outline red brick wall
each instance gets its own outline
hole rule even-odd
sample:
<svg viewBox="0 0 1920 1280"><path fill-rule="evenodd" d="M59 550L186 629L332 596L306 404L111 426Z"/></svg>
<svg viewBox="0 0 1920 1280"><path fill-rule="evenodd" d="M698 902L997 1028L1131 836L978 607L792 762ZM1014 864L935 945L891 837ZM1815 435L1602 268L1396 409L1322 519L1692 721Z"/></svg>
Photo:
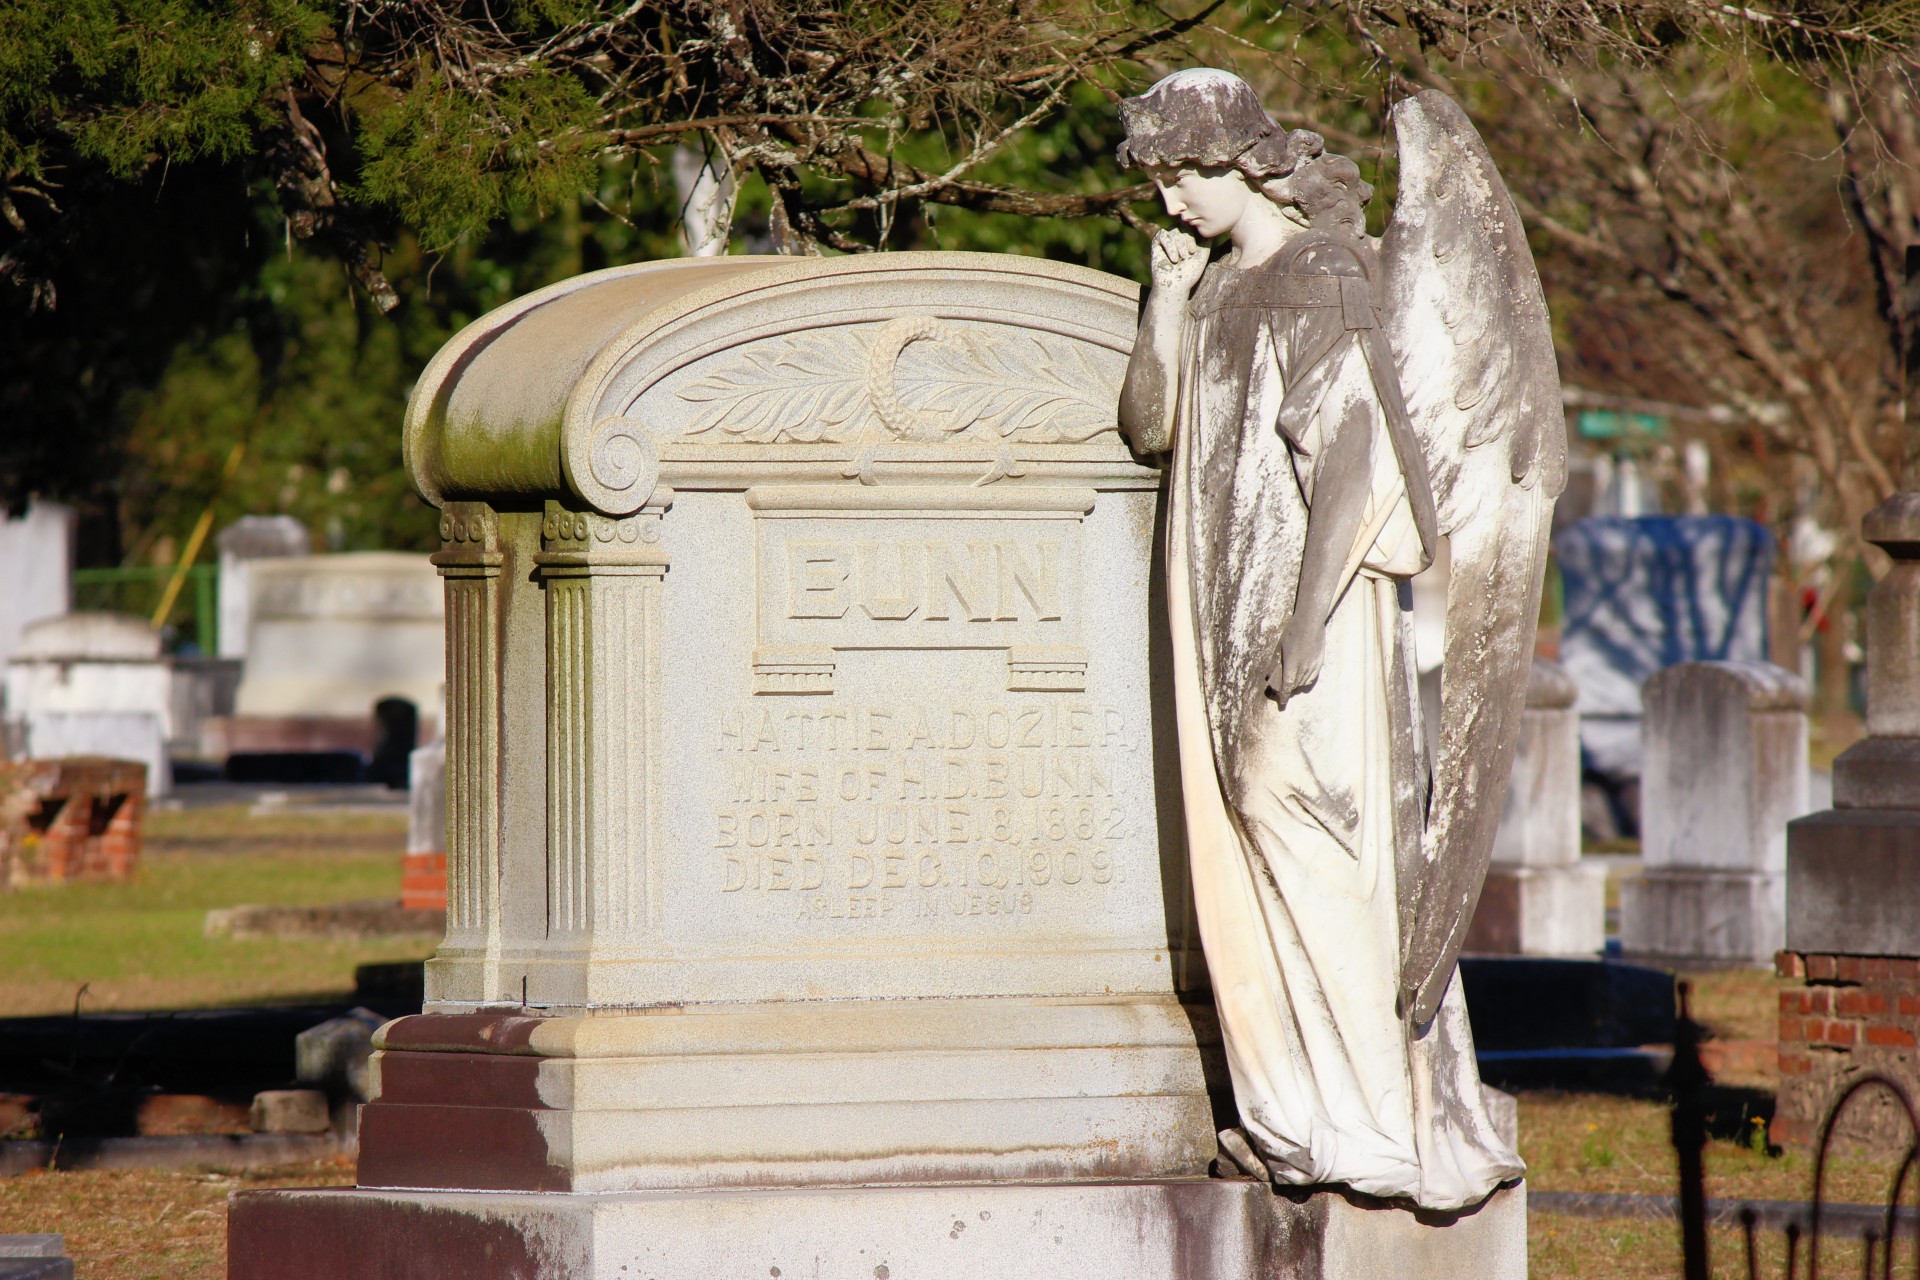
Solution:
<svg viewBox="0 0 1920 1280"><path fill-rule="evenodd" d="M28 762L18 767L18 782L37 801L7 838L10 854L7 880L12 883L125 878L132 874L140 858L145 779L144 765L106 759L78 758Z"/></svg>
<svg viewBox="0 0 1920 1280"><path fill-rule="evenodd" d="M442 852L421 852L404 854L401 906L409 910L446 910L446 855Z"/></svg>
<svg viewBox="0 0 1920 1280"><path fill-rule="evenodd" d="M1920 958L1780 953L1776 961L1780 977L1803 979L1803 986L1780 993L1779 1050L1780 1084L1770 1136L1777 1145L1811 1148L1829 1112L1846 1088L1869 1073L1894 1079L1920 1104ZM1859 1095L1843 1115L1836 1134L1853 1145L1901 1151L1915 1138L1899 1104L1882 1090Z"/></svg>

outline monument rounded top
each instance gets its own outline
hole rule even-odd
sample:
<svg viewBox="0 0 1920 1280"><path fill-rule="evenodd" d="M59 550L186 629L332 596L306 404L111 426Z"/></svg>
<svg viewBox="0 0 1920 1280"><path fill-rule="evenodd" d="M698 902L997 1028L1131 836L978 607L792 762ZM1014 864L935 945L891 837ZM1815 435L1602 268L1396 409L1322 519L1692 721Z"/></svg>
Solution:
<svg viewBox="0 0 1920 1280"><path fill-rule="evenodd" d="M1892 495L1866 515L1862 523L1862 533L1865 540L1875 543L1897 560L1920 559L1920 492L1900 492Z"/></svg>
<svg viewBox="0 0 1920 1280"><path fill-rule="evenodd" d="M245 559L308 555L312 549L310 533L302 522L290 515L266 515L252 514L239 517L218 534L215 541L222 555Z"/></svg>
<svg viewBox="0 0 1920 1280"><path fill-rule="evenodd" d="M37 620L24 627L17 658L151 661L161 657L160 633L142 617L105 612L75 612Z"/></svg>
<svg viewBox="0 0 1920 1280"><path fill-rule="evenodd" d="M1649 706L1663 696L1674 696L1688 689L1717 684L1736 690L1744 699L1751 710L1804 710L1808 696L1806 682L1798 674L1764 662L1736 661L1705 661L1683 663L1666 667L1649 677L1642 687Z"/></svg>
<svg viewBox="0 0 1920 1280"><path fill-rule="evenodd" d="M1577 701L1579 688L1572 676L1558 663L1536 657L1530 666L1525 705L1530 709L1548 709L1571 708Z"/></svg>
<svg viewBox="0 0 1920 1280"><path fill-rule="evenodd" d="M873 484L875 464L907 464L921 482L950 469L961 483L1019 476L1015 448L1097 467L1140 470L1117 433L1114 405L1135 331L1138 286L1090 268L1019 256L946 252L904 252L829 259L748 256L635 264L577 277L516 300L467 326L428 365L409 404L404 443L410 475L429 502L579 500L611 516L645 507L659 484L730 487L778 475Z"/></svg>

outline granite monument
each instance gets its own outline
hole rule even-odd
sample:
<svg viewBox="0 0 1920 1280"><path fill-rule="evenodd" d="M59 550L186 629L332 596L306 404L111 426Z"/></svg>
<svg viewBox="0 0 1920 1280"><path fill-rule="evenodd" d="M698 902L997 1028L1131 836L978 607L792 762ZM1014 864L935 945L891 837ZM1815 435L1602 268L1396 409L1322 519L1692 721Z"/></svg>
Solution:
<svg viewBox="0 0 1920 1280"><path fill-rule="evenodd" d="M1231 1105L1188 865L1194 668L1166 614L1162 473L1123 439L1118 414L1140 317L1137 285L1075 266L1016 256L892 253L830 260L718 257L618 267L556 284L482 317L448 344L418 381L404 430L408 467L440 518L447 640L447 937L428 967L427 1008L376 1036L356 1189L238 1193L229 1224L233 1278L717 1276L1144 1277L1524 1276L1525 1201L1510 1143L1487 1123L1449 974L1484 856L1446 844L1437 870L1397 877L1385 826L1368 829L1380 891L1366 899L1361 1028L1395 1038L1407 1112L1471 1138L1469 1159L1448 1163L1419 1148L1376 1185L1342 1144L1328 1185L1285 1196L1221 1159L1216 1116ZM1504 657L1540 583L1533 543L1493 559L1442 496L1459 564L1512 590L1477 643ZM1401 117L1408 148L1490 174L1456 107L1413 104ZM1472 250L1489 308L1544 315L1527 260L1493 271ZM1449 463L1437 493L1465 492L1454 474L1510 473L1516 436L1495 432L1482 455ZM1476 226L1514 215L1499 187L1473 180L1450 196ZM1555 454L1548 438L1512 501L1544 522ZM1485 702L1482 732L1510 737L1524 679ZM1398 883L1424 886L1406 954L1400 955ZM1494 362L1474 374L1509 409L1512 369ZM1452 700L1504 667L1450 666ZM1388 595L1371 576L1356 599L1384 625ZM1363 691L1386 708L1398 667L1383 666ZM1455 823L1491 839L1500 806ZM1466 398L1419 375L1408 392ZM1442 768L1472 745L1450 728ZM1475 758L1503 773L1511 743Z"/></svg>

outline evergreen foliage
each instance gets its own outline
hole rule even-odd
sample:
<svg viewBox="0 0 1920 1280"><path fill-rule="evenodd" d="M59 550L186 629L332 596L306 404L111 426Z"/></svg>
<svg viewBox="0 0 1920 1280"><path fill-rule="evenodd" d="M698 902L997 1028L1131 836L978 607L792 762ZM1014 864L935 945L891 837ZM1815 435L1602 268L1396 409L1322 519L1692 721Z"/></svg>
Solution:
<svg viewBox="0 0 1920 1280"><path fill-rule="evenodd" d="M1389 96L1442 83L1477 111L1521 194L1574 238L1600 229L1655 258L1666 223L1601 186L1634 142L1662 150L1654 185L1729 212L1759 211L1814 246L1786 295L1826 308L1880 291L1846 341L1871 348L1883 327L1886 368L1907 369L1920 353L1920 330L1893 270L1919 234L1908 158L1887 147L1900 112L1873 114L1919 62L1920 1L1808 0L1782 15L1656 0L1410 0L1393 7L1343 0L1280 9L1176 0L1166 10L1121 0L15 0L0 9L0 493L14 507L34 493L83 503L87 563L163 557L211 500L220 521L248 511L289 510L341 548L427 545L433 524L400 472L398 424L414 373L459 326L515 295L581 270L676 253L680 202L668 161L682 143L720 155L739 181L732 251L825 252L937 247L1040 254L1144 278L1151 191L1114 162L1114 99L1175 66L1210 60L1248 74L1286 125L1319 129L1381 189L1371 211L1376 231L1390 204L1393 164L1379 145ZM1664 333L1712 331L1717 294L1657 295L1695 317L1678 330L1572 238L1538 237L1571 369L1589 368L1658 395L1688 390ZM1599 136L1581 93L1632 82L1645 129ZM1841 128L1847 171L1800 183L1782 148L1819 158ZM1863 224L1877 264L1838 283L1817 268L1845 257ZM1699 347L1728 370L1759 366L1753 351ZM230 485L217 480L233 444L246 442L245 460ZM1871 360L1834 366L1855 380L1890 377ZM1869 411L1890 423L1905 402L1904 385ZM1870 462L1840 459L1828 470L1835 485ZM1869 425L1863 458L1890 448ZM1622 342L1655 358L1618 360Z"/></svg>

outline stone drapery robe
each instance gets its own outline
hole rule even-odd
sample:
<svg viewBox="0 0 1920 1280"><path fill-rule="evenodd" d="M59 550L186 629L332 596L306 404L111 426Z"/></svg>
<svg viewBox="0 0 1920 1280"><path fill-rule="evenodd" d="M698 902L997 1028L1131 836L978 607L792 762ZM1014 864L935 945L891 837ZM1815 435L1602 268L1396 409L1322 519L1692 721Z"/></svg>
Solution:
<svg viewBox="0 0 1920 1280"><path fill-rule="evenodd" d="M1241 1120L1283 1181L1304 1185L1333 1183L1442 1210L1473 1204L1524 1167L1488 1120L1457 977L1429 1026L1411 1029L1396 1013L1400 955L1398 867L1417 857L1426 797L1426 765L1401 582L1425 561L1373 378L1349 322L1370 323L1369 250L1362 241L1304 232L1268 262L1248 269L1212 263L1192 296L1174 436L1167 574L1181 762L1196 905ZM1371 442L1370 496L1327 629L1319 679L1282 707L1262 693L1295 597L1324 438L1335 428L1367 431ZM1297 304L1333 296L1347 306Z"/></svg>

